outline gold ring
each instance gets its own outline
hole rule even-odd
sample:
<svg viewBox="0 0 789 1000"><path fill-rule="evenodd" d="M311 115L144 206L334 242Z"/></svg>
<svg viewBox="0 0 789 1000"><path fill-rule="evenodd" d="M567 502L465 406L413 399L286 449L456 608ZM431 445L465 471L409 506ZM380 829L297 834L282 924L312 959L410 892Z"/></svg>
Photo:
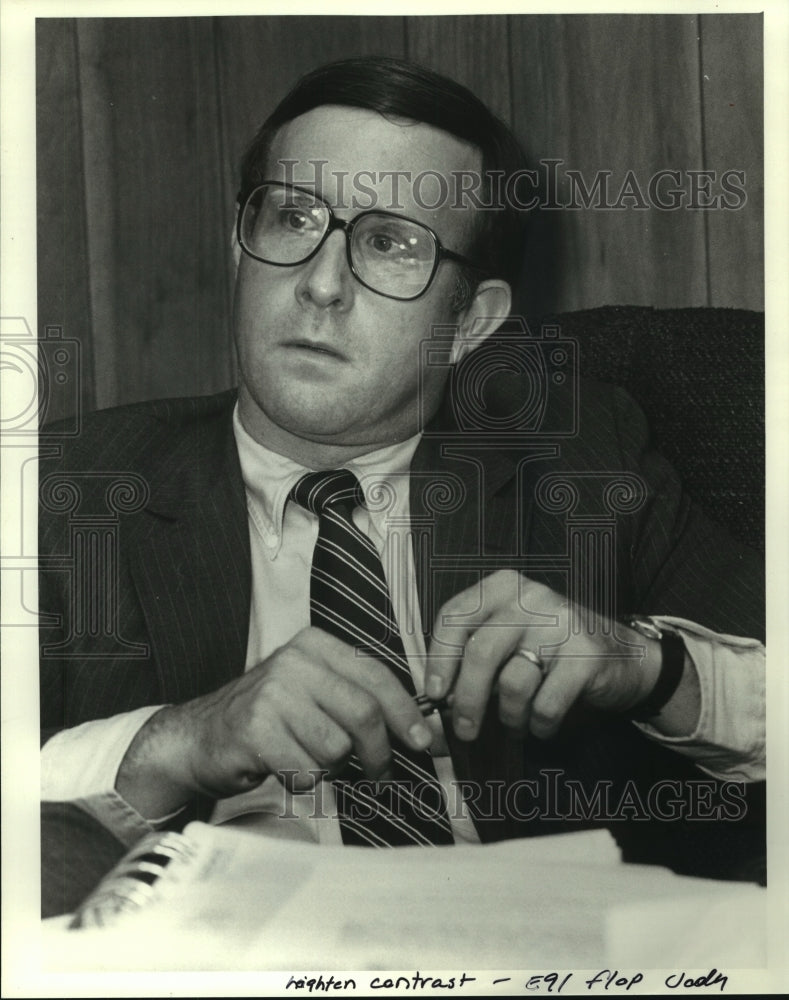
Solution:
<svg viewBox="0 0 789 1000"><path fill-rule="evenodd" d="M524 647L519 647L516 654L526 659L537 667L541 674L543 680L547 675L547 669L541 657L536 653Z"/></svg>

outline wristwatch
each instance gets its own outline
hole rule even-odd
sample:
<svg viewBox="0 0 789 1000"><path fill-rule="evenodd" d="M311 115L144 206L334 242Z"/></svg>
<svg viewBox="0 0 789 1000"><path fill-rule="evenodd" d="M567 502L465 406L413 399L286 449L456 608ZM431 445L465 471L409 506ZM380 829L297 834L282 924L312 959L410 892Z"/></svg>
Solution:
<svg viewBox="0 0 789 1000"><path fill-rule="evenodd" d="M660 672L653 688L647 697L631 708L627 714L632 719L638 721L647 721L658 714L675 693L683 674L685 659L685 645L677 633L659 626L650 618L642 616L631 616L624 619L623 623L646 638L660 642L662 657Z"/></svg>

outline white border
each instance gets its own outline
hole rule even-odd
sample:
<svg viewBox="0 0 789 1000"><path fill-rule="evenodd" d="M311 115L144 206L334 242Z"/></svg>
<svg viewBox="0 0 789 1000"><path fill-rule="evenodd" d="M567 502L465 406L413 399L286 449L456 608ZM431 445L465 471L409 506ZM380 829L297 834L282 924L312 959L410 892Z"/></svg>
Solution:
<svg viewBox="0 0 789 1000"><path fill-rule="evenodd" d="M113 0L3 0L0 16L0 93L1 151L0 316L24 316L36 331L36 275L34 22L36 17L111 16L184 16L248 14L310 14L619 13L764 13L766 82L765 148L768 476L768 629L771 667L768 677L770 899L771 911L768 970L755 970L750 978L736 977L740 992L781 992L789 988L789 966L786 943L789 938L789 872L786 846L789 827L789 797L780 791L789 787L787 685L789 593L786 515L789 510L789 470L786 429L789 412L789 285L787 167L789 160L789 6L782 0L748 3L725 0L654 2L647 7L626 3L500 3L485 9L477 2L396 2L314 3L229 2L218 10L214 0L117 2ZM2 630L3 780L3 996L136 996L169 994L183 996L261 995L281 989L282 977L276 974L217 973L193 974L145 974L44 977L31 971L38 953L38 775L28 762L36 759L38 722L37 645L34 629ZM2 512L3 552L13 551L21 503L8 476L3 478Z"/></svg>

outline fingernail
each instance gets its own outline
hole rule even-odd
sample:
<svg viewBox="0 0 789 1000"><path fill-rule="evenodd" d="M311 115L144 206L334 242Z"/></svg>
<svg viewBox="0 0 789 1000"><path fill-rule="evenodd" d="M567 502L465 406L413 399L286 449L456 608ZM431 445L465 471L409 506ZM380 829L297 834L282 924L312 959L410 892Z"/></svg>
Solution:
<svg viewBox="0 0 789 1000"><path fill-rule="evenodd" d="M456 725L456 731L459 736L473 736L476 730L476 725L474 721L466 717L461 717L458 718Z"/></svg>
<svg viewBox="0 0 789 1000"><path fill-rule="evenodd" d="M412 726L408 732L409 737L413 745L419 749L425 749L432 742L432 735L430 731L426 726L417 723Z"/></svg>
<svg viewBox="0 0 789 1000"><path fill-rule="evenodd" d="M437 698L441 697L443 690L443 684L441 678L437 675L430 675L426 681L426 694L431 698Z"/></svg>

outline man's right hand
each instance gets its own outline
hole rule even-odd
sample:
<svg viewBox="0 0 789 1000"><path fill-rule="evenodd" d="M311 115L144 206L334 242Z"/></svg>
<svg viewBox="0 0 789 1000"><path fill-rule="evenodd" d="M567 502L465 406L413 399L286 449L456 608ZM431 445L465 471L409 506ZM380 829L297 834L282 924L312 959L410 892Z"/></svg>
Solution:
<svg viewBox="0 0 789 1000"><path fill-rule="evenodd" d="M413 699L386 665L368 656L361 656L346 643L316 628L307 628L243 675L214 692L178 706L166 707L152 716L136 735L120 766L116 782L117 792L144 817L152 818L176 811L198 792L218 799L249 790L273 773L288 772L288 786L294 791L308 791L315 783L315 770L338 774L352 751L356 753L365 772L372 779L386 778L391 759L389 731L415 750L427 748L432 737Z"/></svg>

